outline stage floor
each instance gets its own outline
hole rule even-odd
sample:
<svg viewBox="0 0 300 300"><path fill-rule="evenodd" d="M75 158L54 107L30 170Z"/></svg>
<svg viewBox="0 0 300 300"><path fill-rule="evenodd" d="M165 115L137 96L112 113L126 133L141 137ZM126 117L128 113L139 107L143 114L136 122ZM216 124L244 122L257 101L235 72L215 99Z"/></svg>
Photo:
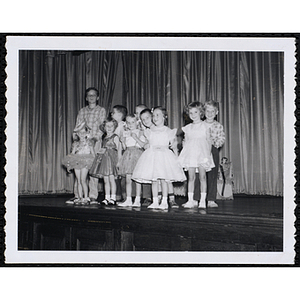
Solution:
<svg viewBox="0 0 300 300"><path fill-rule="evenodd" d="M263 197L240 195L236 195L234 200L218 200L219 208L207 208L207 214L202 216L197 209L172 208L167 211L152 210L145 207L137 208L123 208L116 206L104 206L100 205L76 206L64 203L72 195L63 195L39 196L19 196L19 231L18 240L19 250L63 250L120 251L283 251L283 199L279 197ZM185 201L183 197L175 200L180 204Z"/></svg>

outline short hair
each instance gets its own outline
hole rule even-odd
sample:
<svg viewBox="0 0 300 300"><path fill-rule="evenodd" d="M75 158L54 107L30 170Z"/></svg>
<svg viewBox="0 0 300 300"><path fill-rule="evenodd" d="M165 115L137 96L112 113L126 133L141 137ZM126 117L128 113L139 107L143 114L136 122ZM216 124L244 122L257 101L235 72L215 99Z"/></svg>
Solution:
<svg viewBox="0 0 300 300"><path fill-rule="evenodd" d="M145 113L150 113L148 114L152 115L151 109L147 108L143 109L140 113L140 117L141 116Z"/></svg>
<svg viewBox="0 0 300 300"><path fill-rule="evenodd" d="M126 118L128 111L126 107L122 105L116 105L112 107L114 108L112 109L116 109L118 112L122 113L123 117L122 118L123 122Z"/></svg>
<svg viewBox="0 0 300 300"><path fill-rule="evenodd" d="M89 91L94 90L96 93L98 98L100 94L98 89L94 87L90 87L86 89L85 94L85 98L87 98L87 95Z"/></svg>
<svg viewBox="0 0 300 300"><path fill-rule="evenodd" d="M112 122L114 125L114 129L115 131L118 126L118 122L116 120L109 116L109 117L105 119L103 123L99 126L99 128L102 132L106 133L105 127L107 123Z"/></svg>
<svg viewBox="0 0 300 300"><path fill-rule="evenodd" d="M148 107L144 104L140 104L136 105L136 108L139 108L137 107L145 109Z"/></svg>
<svg viewBox="0 0 300 300"><path fill-rule="evenodd" d="M130 115L129 113L126 117L126 119L129 117L134 119L137 120L137 118L135 114L131 113Z"/></svg>
<svg viewBox="0 0 300 300"><path fill-rule="evenodd" d="M204 104L204 109L208 108L207 107L207 106L211 106L214 107L218 112L219 110L219 103L217 101L211 100L207 100Z"/></svg>
<svg viewBox="0 0 300 300"><path fill-rule="evenodd" d="M200 117L202 118L204 115L204 106L201 102L197 101L196 101L189 103L185 108L185 112L188 116L189 114L189 110L193 108L198 108L200 112Z"/></svg>
<svg viewBox="0 0 300 300"><path fill-rule="evenodd" d="M164 119L164 125L167 126L168 124L168 118L167 111L164 107L160 106L157 106L153 108L153 112L157 109L161 111L163 115Z"/></svg>

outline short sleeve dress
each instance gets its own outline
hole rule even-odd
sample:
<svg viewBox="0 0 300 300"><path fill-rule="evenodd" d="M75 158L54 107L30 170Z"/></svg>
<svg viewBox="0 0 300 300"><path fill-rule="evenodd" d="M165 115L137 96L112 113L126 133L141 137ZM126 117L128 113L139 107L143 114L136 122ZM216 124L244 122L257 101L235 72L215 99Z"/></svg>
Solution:
<svg viewBox="0 0 300 300"><path fill-rule="evenodd" d="M114 134L112 136L108 137L107 136L103 138L102 144L102 148L105 148L105 151L103 155L99 156L100 159L98 159L95 164L94 162L92 169L91 167L90 173L93 177L102 178L103 176L107 176L112 175L117 176L118 174L117 170L118 156L117 146L114 140L116 136L118 135Z"/></svg>
<svg viewBox="0 0 300 300"><path fill-rule="evenodd" d="M144 134L147 139L149 143L149 148L145 150L139 159L133 172L132 179L138 182L143 183L150 183L157 180L161 179L172 182L181 181L185 181L186 179L185 175L182 169L177 160L176 156L169 148L170 142L174 139L176 135L177 129L172 130L166 126L161 127L154 127L145 130Z"/></svg>
<svg viewBox="0 0 300 300"><path fill-rule="evenodd" d="M178 158L180 165L184 168L197 168L201 165L206 171L206 172L210 171L215 165L212 158L211 149L211 145L207 137L208 132L207 127L204 121L200 121L202 122L195 124L191 123L183 127L182 129L185 134L184 146Z"/></svg>
<svg viewBox="0 0 300 300"><path fill-rule="evenodd" d="M123 134L125 141L126 149L123 154L120 160L119 174L123 176L127 174L132 174L137 162L142 154L143 150L133 137L129 136L129 131L124 131ZM131 131L136 134L141 140L143 140L143 136L141 136L141 130L137 129Z"/></svg>

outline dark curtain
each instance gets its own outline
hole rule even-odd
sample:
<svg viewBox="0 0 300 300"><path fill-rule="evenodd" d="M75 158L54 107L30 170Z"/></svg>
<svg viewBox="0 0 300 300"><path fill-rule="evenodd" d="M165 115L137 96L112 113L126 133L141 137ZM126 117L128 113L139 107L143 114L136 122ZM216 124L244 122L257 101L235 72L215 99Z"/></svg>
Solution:
<svg viewBox="0 0 300 300"><path fill-rule="evenodd" d="M184 125L183 113L185 105L192 101L203 101L210 99L218 101L220 111L217 119L224 125L226 141L221 151L220 156L226 156L232 161L234 169L234 191L237 193L283 195L283 54L276 52L257 52L137 51L92 51L88 52L70 51L20 51L19 142L19 193L71 192L73 187L73 176L67 175L61 164L61 159L70 149L72 132L79 109L85 105L84 92L88 86L97 86L100 91L100 104L110 111L114 95L121 95L117 103L126 105L129 112L133 112L136 105L144 102L149 108L160 105L167 107L170 128L178 128ZM117 70L122 70L122 78L116 86Z"/></svg>
<svg viewBox="0 0 300 300"><path fill-rule="evenodd" d="M233 163L235 177L234 181L236 193L282 195L283 187L283 53L274 52L175 52L127 52L123 54L123 59L126 105L133 111L136 104L143 103L150 107L161 105L167 108L170 128L180 127L184 125L183 111L186 104L193 101L215 100L219 102L219 112L218 119L224 126L226 137L226 141L219 155L228 157Z"/></svg>
<svg viewBox="0 0 300 300"><path fill-rule="evenodd" d="M72 192L74 179L73 174L69 175L61 164L62 157L70 151L72 139L72 132L74 128L77 114L81 108L87 105L84 94L87 87L94 86L100 88L100 105L109 109L115 84L116 71L119 60L119 52L99 51L90 52L74 51L19 51L19 58L20 71L19 78L19 193L57 193Z"/></svg>

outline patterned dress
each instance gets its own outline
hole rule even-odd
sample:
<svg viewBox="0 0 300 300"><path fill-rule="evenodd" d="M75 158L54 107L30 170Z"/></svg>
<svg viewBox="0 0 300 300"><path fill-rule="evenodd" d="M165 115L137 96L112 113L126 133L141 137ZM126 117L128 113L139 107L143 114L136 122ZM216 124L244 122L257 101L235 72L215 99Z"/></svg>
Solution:
<svg viewBox="0 0 300 300"><path fill-rule="evenodd" d="M91 149L94 145L94 144L93 140L91 140L89 135L87 134L83 140L73 142L72 146L71 153L64 157L62 161L62 163L68 170L75 169L81 169L85 168L90 169L94 159L94 155L92 153Z"/></svg>
<svg viewBox="0 0 300 300"><path fill-rule="evenodd" d="M129 131L124 131L123 136L125 137L125 141L126 149L123 154L121 159L120 162L119 174L123 176L127 174L132 174L135 167L139 159L143 152L143 150L133 137L129 136L128 135ZM136 134L141 140L143 140L143 136L141 136L141 130L137 129L130 131Z"/></svg>
<svg viewBox="0 0 300 300"><path fill-rule="evenodd" d="M105 150L104 154L99 154L95 160L94 164L90 170L90 175L94 177L102 178L103 176L107 176L112 175L117 176L118 151L117 146L114 140L116 136L118 135L114 134L112 136L108 137L107 136L103 139L102 146Z"/></svg>

